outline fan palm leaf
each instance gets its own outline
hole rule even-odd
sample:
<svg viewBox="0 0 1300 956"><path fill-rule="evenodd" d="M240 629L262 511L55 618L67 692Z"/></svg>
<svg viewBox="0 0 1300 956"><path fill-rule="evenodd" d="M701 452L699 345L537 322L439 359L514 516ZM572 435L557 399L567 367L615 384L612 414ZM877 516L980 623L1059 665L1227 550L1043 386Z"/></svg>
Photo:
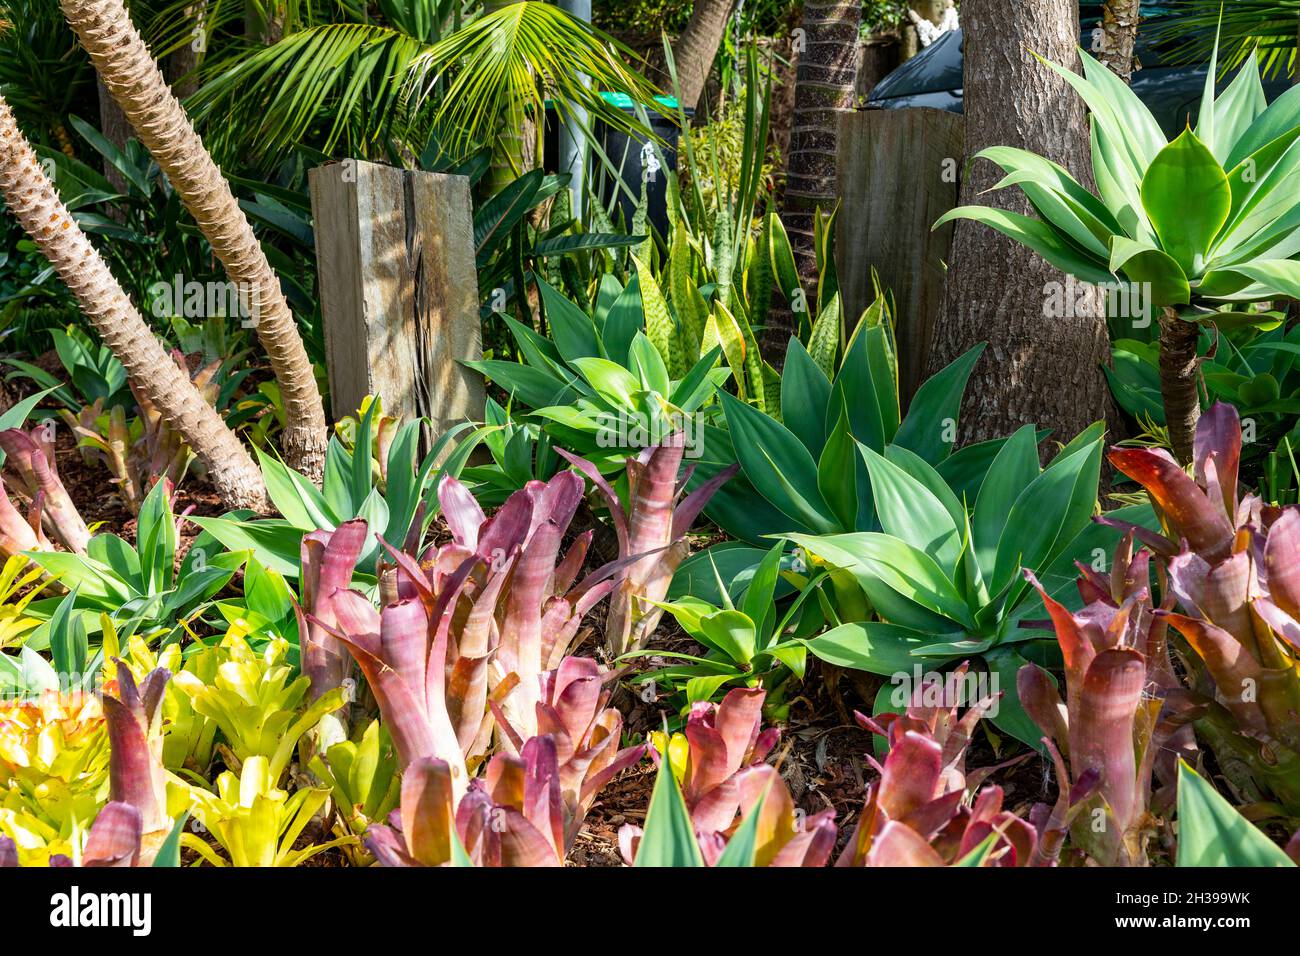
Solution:
<svg viewBox="0 0 1300 956"><path fill-rule="evenodd" d="M211 78L189 103L218 153L273 162L307 137L320 137L327 152L339 147L356 156L383 155L390 138L418 148L435 127L445 148L465 154L499 136L504 118L523 110L539 117L549 97L567 119L575 104L620 130L639 128L629 115L609 105L596 91L603 89L625 93L640 102L651 102L655 89L623 60L634 54L608 36L551 4L529 0L486 13L458 28L454 15L448 21L440 5L414 17L405 4L385 13L385 22L344 22L320 24L286 34L279 42L240 57ZM340 11L348 17L358 13L341 4Z"/></svg>
<svg viewBox="0 0 1300 956"><path fill-rule="evenodd" d="M1215 29L1222 16L1221 66L1230 70L1242 64L1253 51L1258 50L1261 72L1267 77L1293 73L1300 26L1300 0L1232 0L1226 4L1221 0L1182 0L1168 5L1170 14L1153 25L1152 36L1158 41L1169 41L1174 44L1170 62L1202 64L1208 59L1214 48Z"/></svg>

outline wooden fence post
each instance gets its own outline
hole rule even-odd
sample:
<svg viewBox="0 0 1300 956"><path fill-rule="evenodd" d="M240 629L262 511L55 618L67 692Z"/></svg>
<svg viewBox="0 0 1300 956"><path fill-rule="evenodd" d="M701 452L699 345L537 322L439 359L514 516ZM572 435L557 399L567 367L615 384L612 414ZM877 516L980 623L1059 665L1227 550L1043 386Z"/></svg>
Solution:
<svg viewBox="0 0 1300 956"><path fill-rule="evenodd" d="M872 268L876 269L883 287L895 294L901 392L905 406L921 382L935 322L942 307L947 260L953 233L952 224L932 233L933 223L958 203L965 123L962 116L935 109L918 109L870 110L840 114L838 177L841 206L838 218L837 255L845 312L853 322L873 301Z"/></svg>
<svg viewBox="0 0 1300 956"><path fill-rule="evenodd" d="M483 419L485 395L482 377L461 363L482 358L480 318L469 181L465 177L413 171L355 160L346 160L309 170L309 178L332 409L335 419L354 413L367 393L381 395L386 412L407 418L426 417L431 421L425 448L458 422Z"/></svg>

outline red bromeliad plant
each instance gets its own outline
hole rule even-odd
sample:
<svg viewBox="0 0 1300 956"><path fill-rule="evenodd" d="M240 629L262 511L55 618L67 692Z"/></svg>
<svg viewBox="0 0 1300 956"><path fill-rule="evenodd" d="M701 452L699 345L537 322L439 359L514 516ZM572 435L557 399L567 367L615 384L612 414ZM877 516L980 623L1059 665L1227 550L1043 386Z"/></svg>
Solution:
<svg viewBox="0 0 1300 956"><path fill-rule="evenodd" d="M713 494L740 468L735 464L682 497L694 466L679 478L685 447L685 434L678 432L626 462L630 502L626 506L593 463L560 449L555 449L590 479L605 499L619 539L621 554L640 557L622 572L611 600L606 629L606 643L609 654L615 658L642 647L653 633L664 610L659 605L665 599L675 571L690 553L686 534Z"/></svg>
<svg viewBox="0 0 1300 956"><path fill-rule="evenodd" d="M757 827L755 866L816 867L826 864L835 845L834 810L823 811L800 822L791 794L775 767L764 762L780 738L777 728L761 729L761 713L766 691L760 688L731 690L720 704L699 701L693 706L683 735L660 741L658 760L668 759L673 772L680 773L682 794L705 864L715 865L744 817L762 802ZM643 836L642 828L626 824L618 834L624 860L633 863Z"/></svg>
<svg viewBox="0 0 1300 956"><path fill-rule="evenodd" d="M357 591L334 590L331 601L336 624L310 614L307 619L342 640L359 663L376 697L403 767L423 756L446 761L458 797L466 791L470 766L488 751L493 723L489 715L489 692L521 741L536 736L544 673L559 666L578 637L583 616L615 586L611 576L626 562L614 562L575 585L591 536L581 535L561 559L562 539L581 499L582 479L565 471L547 483L535 482L511 497L489 520L462 484L448 476L438 492L453 540L418 557L389 549L396 564L388 586L396 600L378 611ZM502 738L504 748L512 749L511 737Z"/></svg>
<svg viewBox="0 0 1300 956"><path fill-rule="evenodd" d="M171 830L171 821L167 814L167 773L163 764L162 704L164 691L171 675L166 668L157 668L150 672L138 687L129 668L119 661L116 682L116 695L105 692L103 703L110 745L110 800L133 807L138 813L138 853L141 865L149 865Z"/></svg>
<svg viewBox="0 0 1300 956"><path fill-rule="evenodd" d="M107 804L98 814L88 833L84 847L81 851L79 865L83 867L119 867L148 866L153 857L146 858L142 848L143 823L140 811L129 803L115 801ZM0 869L20 867L16 845L10 838L0 835ZM55 854L49 858L49 867L73 867L79 863L67 855Z"/></svg>
<svg viewBox="0 0 1300 956"><path fill-rule="evenodd" d="M4 519L0 534L18 543L25 543L30 550L33 540L41 550L50 550L47 540L35 529L39 523L69 551L84 554L90 538L90 532L58 476L52 444L44 427L37 427L30 432L14 429L0 431L0 448L5 452L6 484L11 489L10 476L31 503L31 517L29 522L14 522L17 512L11 503L0 507L0 518ZM19 523L27 526L30 536L19 527Z"/></svg>
<svg viewBox="0 0 1300 956"><path fill-rule="evenodd" d="M301 650L301 672L311 680L310 695L312 701L343 685L352 670L352 659L344 646L329 630L339 627L333 604L335 592L349 588L367 533L366 520L357 519L345 522L333 531L320 530L304 535L301 545L300 604L295 603ZM347 705L322 721L321 732L313 743L320 750L347 737Z"/></svg>
<svg viewBox="0 0 1300 956"><path fill-rule="evenodd" d="M0 557L6 559L25 551L54 550L41 528L40 498L33 501L28 517L24 517L9 496L7 488L0 482Z"/></svg>
<svg viewBox="0 0 1300 956"><path fill-rule="evenodd" d="M1190 713L1216 753L1225 776L1253 800L1276 799L1292 816L1300 813L1300 672L1300 509L1267 507L1258 497L1238 498L1237 475L1243 439L1236 410L1220 402L1202 417L1196 433L1193 477L1186 475L1163 450L1114 449L1109 457L1118 469L1144 486L1161 513L1169 538L1149 534L1144 538L1166 561L1170 589L1182 610L1156 612L1183 636L1197 664Z"/></svg>
<svg viewBox="0 0 1300 956"><path fill-rule="evenodd" d="M492 706L504 734L525 763L543 756L550 773L558 777L561 802L565 851L571 846L597 794L607 782L624 769L640 760L647 748L643 745L619 749L623 728L623 718L619 710L607 706L610 694L604 687L613 676L589 658L569 657L562 660L557 668L541 676L541 700L535 705L538 737L526 742L494 701ZM529 754L528 749L535 741L547 737L553 742L555 768L550 770L550 757L544 754ZM517 759L506 755L498 755L493 761Z"/></svg>
<svg viewBox="0 0 1300 956"><path fill-rule="evenodd" d="M431 758L418 759L407 768L403 781L401 810L394 812L389 826L374 825L367 831L366 843L382 866L442 865L454 861L457 839L469 862L485 866L555 866L563 863L598 792L617 774L643 756L644 745L618 750L623 721L617 710L605 707L607 696L601 689L607 676L590 659L568 658L554 671L543 675L543 701L537 705L537 721L543 733L524 742L508 728L519 755L499 753L492 758L482 779L474 781L464 796L457 796L448 762Z"/></svg>
<svg viewBox="0 0 1300 956"><path fill-rule="evenodd" d="M960 862L974 865L1023 866L1044 863L1038 852L1038 832L1030 823L1003 808L1003 791L994 785L975 793L981 781L997 767L967 773L964 756L976 724L995 703L995 697L975 702L959 719L957 704L935 706L924 702L935 699L933 678L914 688L912 702L903 714L885 714L873 719L856 713L860 725L889 739L889 751L882 765L869 756L881 777L870 785L861 817L836 866L948 866ZM966 665L956 671L958 686Z"/></svg>
<svg viewBox="0 0 1300 956"><path fill-rule="evenodd" d="M1101 865L1146 866L1146 844L1157 822L1150 812L1153 769L1162 751L1172 761L1177 755L1170 743L1177 726L1160 720L1163 694L1178 685L1168 658L1165 623L1151 606L1150 553L1144 550L1133 554L1131 534L1121 542L1108 578L1082 565L1078 586L1085 607L1075 614L1048 596L1030 571L1025 576L1039 591L1050 616L1065 663L1066 704L1047 672L1031 663L1020 670L1017 681L1021 702L1042 731L1057 770L1059 788L1074 794L1067 823L1075 845Z"/></svg>

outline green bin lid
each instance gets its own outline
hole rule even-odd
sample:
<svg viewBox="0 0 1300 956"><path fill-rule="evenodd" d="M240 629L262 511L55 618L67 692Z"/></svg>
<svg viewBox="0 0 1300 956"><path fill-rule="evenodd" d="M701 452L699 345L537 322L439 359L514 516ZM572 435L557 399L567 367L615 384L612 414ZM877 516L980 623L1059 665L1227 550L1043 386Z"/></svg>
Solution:
<svg viewBox="0 0 1300 956"><path fill-rule="evenodd" d="M634 109L634 102L631 97L623 93L601 92L600 96L608 103L616 108L630 110ZM655 96L655 102L666 109L675 110L679 109L679 103L674 97L666 96ZM544 102L545 109L550 109L554 107L554 99L547 98Z"/></svg>
<svg viewBox="0 0 1300 956"><path fill-rule="evenodd" d="M624 93L600 92L601 97L608 103L618 109L634 109L634 102L631 97ZM656 96L654 99L656 103L669 109L677 110L679 103L673 96Z"/></svg>

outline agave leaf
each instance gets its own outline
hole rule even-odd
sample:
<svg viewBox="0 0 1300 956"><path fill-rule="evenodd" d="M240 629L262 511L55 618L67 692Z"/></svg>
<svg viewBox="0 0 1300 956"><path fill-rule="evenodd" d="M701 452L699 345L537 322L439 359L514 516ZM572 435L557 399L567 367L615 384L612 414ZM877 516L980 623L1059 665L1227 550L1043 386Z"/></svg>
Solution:
<svg viewBox="0 0 1300 956"><path fill-rule="evenodd" d="M1036 252L1052 265L1089 283L1100 284L1113 282L1114 278L1100 258L1090 256L1081 250L1053 226L1040 220L1002 209L978 206L962 206L949 211L934 224L934 230L958 219L968 219L988 226Z"/></svg>
<svg viewBox="0 0 1300 956"><path fill-rule="evenodd" d="M1222 167L1207 146L1192 132L1186 131L1158 154L1147 169L1142 181L1141 194L1143 206L1161 242L1161 246L1179 265L1187 276L1197 276L1203 271L1214 241L1227 221L1232 207L1232 191Z"/></svg>
<svg viewBox="0 0 1300 956"><path fill-rule="evenodd" d="M1184 761L1179 761L1178 808L1179 839L1176 865L1180 867L1284 867L1295 866L1288 856L1244 817Z"/></svg>

